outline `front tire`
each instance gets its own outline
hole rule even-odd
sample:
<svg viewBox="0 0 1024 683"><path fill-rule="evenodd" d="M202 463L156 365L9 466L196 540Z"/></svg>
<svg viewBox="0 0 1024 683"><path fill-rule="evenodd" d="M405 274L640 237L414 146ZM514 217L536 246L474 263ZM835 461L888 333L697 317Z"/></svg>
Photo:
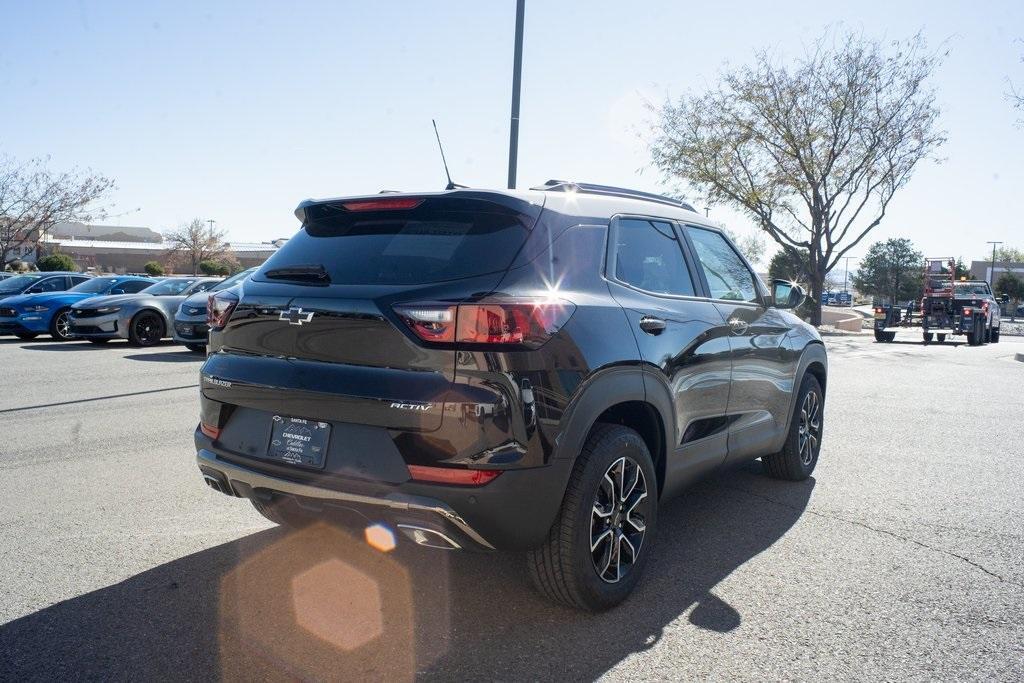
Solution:
<svg viewBox="0 0 1024 683"><path fill-rule="evenodd" d="M893 341L895 337L896 333L894 332L884 332L880 330L876 329L874 332L875 341L879 343L888 343Z"/></svg>
<svg viewBox="0 0 1024 683"><path fill-rule="evenodd" d="M110 340L109 338L89 338L88 341L93 344L98 345L103 345L107 344Z"/></svg>
<svg viewBox="0 0 1024 683"><path fill-rule="evenodd" d="M71 326L70 321L70 308L66 308L57 311L51 321L49 328L49 333L52 339L59 341L66 341L72 338L70 331Z"/></svg>
<svg viewBox="0 0 1024 683"><path fill-rule="evenodd" d="M819 383L815 377L807 374L802 381L797 398L796 409L792 418L789 431L783 449L777 453L761 458L766 471L772 478L793 481L801 481L808 478L815 468L818 459L823 431L823 407L824 399Z"/></svg>
<svg viewBox="0 0 1024 683"><path fill-rule="evenodd" d="M165 335L165 328L163 320L159 315L151 311L142 311L132 318L129 328L129 342L136 346L146 347L158 344Z"/></svg>
<svg viewBox="0 0 1024 683"><path fill-rule="evenodd" d="M924 344L928 344L932 342L933 338L933 333L928 332L924 332L926 333L923 333L923 342Z"/></svg>
<svg viewBox="0 0 1024 683"><path fill-rule="evenodd" d="M596 611L608 609L625 600L638 583L648 559L656 525L657 503L657 481L651 457L645 442L636 431L620 425L598 424L592 431L574 467L559 514L544 543L527 554L529 574L537 589L549 599L581 610Z"/></svg>
<svg viewBox="0 0 1024 683"><path fill-rule="evenodd" d="M939 333L938 335L937 333L937 339L939 343L944 343L947 335L943 333Z"/></svg>
<svg viewBox="0 0 1024 683"><path fill-rule="evenodd" d="M991 343L995 344L999 343L1000 329L999 327L991 329Z"/></svg>

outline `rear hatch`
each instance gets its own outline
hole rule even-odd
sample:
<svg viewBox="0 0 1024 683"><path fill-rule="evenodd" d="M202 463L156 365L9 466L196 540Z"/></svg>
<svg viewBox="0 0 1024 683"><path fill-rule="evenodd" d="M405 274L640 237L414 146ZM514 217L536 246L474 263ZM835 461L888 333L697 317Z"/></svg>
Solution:
<svg viewBox="0 0 1024 683"><path fill-rule="evenodd" d="M393 310L394 305L421 302L458 302L493 290L525 241L542 207L506 194L465 191L422 196L394 195L304 203L297 211L304 227L239 288L239 301L204 368L204 394L211 399L280 415L414 431L433 431L441 427L445 397L454 376L455 349L424 346Z"/></svg>

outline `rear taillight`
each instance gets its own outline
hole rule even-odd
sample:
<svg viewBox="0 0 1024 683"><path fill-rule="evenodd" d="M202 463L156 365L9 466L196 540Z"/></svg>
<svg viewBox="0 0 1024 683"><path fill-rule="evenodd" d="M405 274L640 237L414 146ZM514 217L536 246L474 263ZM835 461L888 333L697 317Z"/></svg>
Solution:
<svg viewBox="0 0 1024 683"><path fill-rule="evenodd" d="M970 317L972 314L972 309L970 308L964 308L963 311L963 316L966 317Z"/></svg>
<svg viewBox="0 0 1024 683"><path fill-rule="evenodd" d="M510 345L537 348L543 344L565 324L575 309L574 305L562 300L522 298L454 305L414 304L396 306L394 310L418 337L425 342L491 345Z"/></svg>
<svg viewBox="0 0 1024 683"><path fill-rule="evenodd" d="M218 439L221 431L219 427L214 426L203 423L200 423L200 429L203 434L214 440Z"/></svg>
<svg viewBox="0 0 1024 683"><path fill-rule="evenodd" d="M227 323L239 300L238 296L227 290L209 295L207 302L207 322L211 329L218 330L223 328Z"/></svg>

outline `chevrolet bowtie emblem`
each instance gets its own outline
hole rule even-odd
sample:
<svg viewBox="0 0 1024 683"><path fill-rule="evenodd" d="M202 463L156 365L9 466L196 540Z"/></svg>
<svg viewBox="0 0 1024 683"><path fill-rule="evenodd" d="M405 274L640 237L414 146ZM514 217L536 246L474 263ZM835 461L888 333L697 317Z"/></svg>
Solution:
<svg viewBox="0 0 1024 683"><path fill-rule="evenodd" d="M288 322L292 325L301 325L312 320L314 313L313 311L305 311L300 307L292 307L285 311L281 311L279 315L279 320Z"/></svg>

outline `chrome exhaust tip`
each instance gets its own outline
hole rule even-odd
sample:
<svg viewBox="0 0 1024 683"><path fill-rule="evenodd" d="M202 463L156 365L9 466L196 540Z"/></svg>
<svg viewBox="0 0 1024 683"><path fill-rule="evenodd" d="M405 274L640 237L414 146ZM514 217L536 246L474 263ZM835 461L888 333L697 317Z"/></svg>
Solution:
<svg viewBox="0 0 1024 683"><path fill-rule="evenodd" d="M447 550L455 550L462 548L457 542L441 532L436 530L409 524L400 523L396 526L411 540L421 546Z"/></svg>
<svg viewBox="0 0 1024 683"><path fill-rule="evenodd" d="M224 488L224 484L217 478L209 474L203 473L203 478L205 483L211 488L220 493L227 493Z"/></svg>

